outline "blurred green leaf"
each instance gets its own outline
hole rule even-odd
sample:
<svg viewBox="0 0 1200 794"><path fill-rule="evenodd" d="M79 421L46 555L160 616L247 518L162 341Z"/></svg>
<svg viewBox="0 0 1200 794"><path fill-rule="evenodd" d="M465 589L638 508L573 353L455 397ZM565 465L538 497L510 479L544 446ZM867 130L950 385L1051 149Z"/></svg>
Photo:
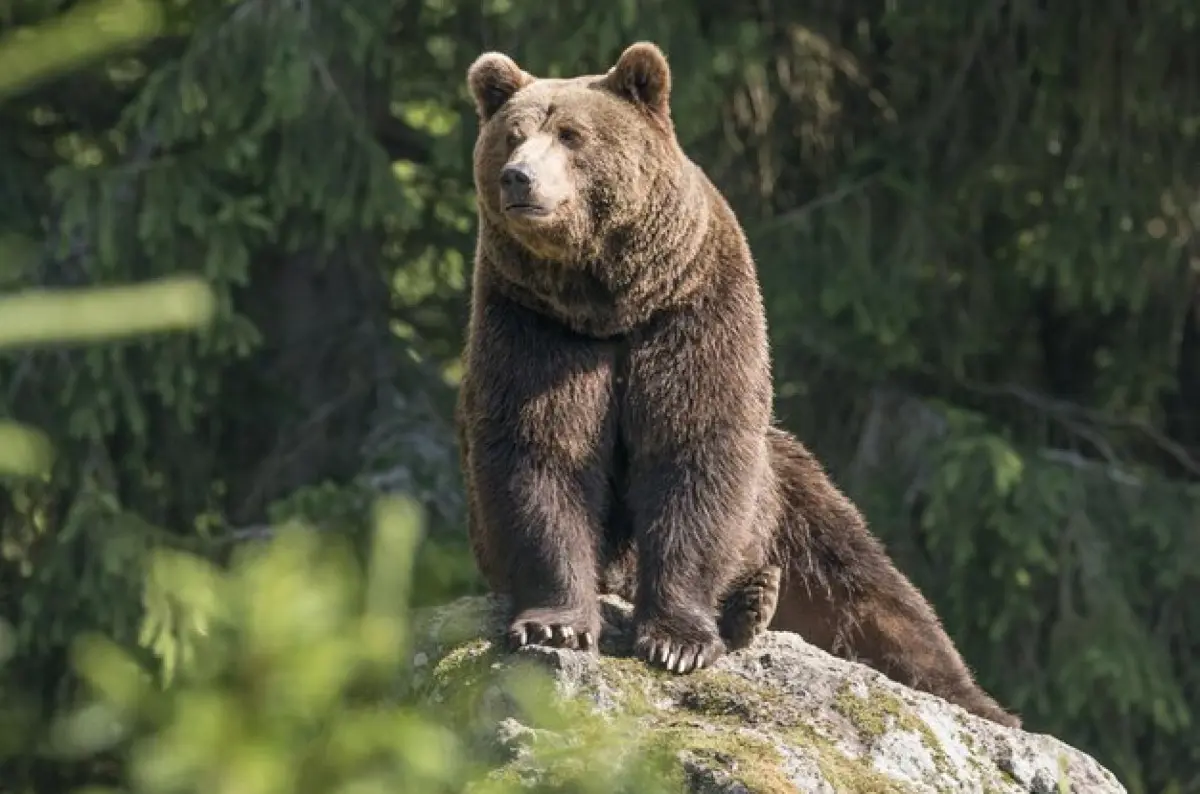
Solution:
<svg viewBox="0 0 1200 794"><path fill-rule="evenodd" d="M216 306L211 288L205 281L191 276L161 279L132 286L32 291L0 297L0 348L38 344L91 341L140 335L152 332L200 329L211 321Z"/></svg>
<svg viewBox="0 0 1200 794"><path fill-rule="evenodd" d="M18 28L0 38L0 102L16 94L29 89L32 85L123 47L141 42L156 35L162 26L162 9L156 0L91 0L77 5L50 21L36 26Z"/></svg>
<svg viewBox="0 0 1200 794"><path fill-rule="evenodd" d="M0 421L0 474L12 474L24 476L40 476L48 473L54 457L52 445L44 434L34 429L11 422Z"/></svg>

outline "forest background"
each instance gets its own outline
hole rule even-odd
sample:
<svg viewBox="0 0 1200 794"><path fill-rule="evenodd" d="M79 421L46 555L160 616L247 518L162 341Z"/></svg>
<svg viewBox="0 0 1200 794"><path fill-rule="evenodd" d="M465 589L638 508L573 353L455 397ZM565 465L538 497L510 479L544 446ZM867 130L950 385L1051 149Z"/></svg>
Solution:
<svg viewBox="0 0 1200 794"><path fill-rule="evenodd" d="M391 525L393 545L414 544L408 600L418 607L480 590L469 558L451 414L467 307L475 218L470 154L477 123L464 84L465 67L484 49L504 50L538 76L604 71L630 41L649 38L667 50L676 77L672 106L682 144L733 202L752 241L768 303L779 418L818 453L937 609L984 686L1027 721L1097 756L1136 794L1200 793L1200 91L1200 7L1190 1L1062 0L780 2L428 0L14 0L0 5L0 652L4 660L0 755L11 790L57 791L65 784L140 779L133 727L106 733L95 710L76 711L82 693L120 686L82 658L135 661L164 684L196 677L219 605L195 577L254 577L237 551L300 523L361 553Z"/></svg>

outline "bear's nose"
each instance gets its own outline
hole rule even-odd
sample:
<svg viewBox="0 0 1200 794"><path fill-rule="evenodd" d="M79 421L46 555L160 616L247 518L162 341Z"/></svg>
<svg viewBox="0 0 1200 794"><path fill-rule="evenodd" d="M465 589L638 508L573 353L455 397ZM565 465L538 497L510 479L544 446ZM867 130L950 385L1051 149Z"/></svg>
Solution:
<svg viewBox="0 0 1200 794"><path fill-rule="evenodd" d="M532 175L527 165L518 163L504 167L500 175L500 181L501 187L507 191L524 191L528 189L532 182Z"/></svg>

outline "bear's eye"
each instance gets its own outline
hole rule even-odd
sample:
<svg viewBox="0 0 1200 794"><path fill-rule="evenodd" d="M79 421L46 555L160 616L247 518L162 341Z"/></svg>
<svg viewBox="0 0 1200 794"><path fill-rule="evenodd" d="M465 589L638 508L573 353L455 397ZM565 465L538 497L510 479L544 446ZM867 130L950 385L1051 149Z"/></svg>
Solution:
<svg viewBox="0 0 1200 794"><path fill-rule="evenodd" d="M518 130L510 130L507 135L507 145L511 148L515 148L523 142L523 137Z"/></svg>
<svg viewBox="0 0 1200 794"><path fill-rule="evenodd" d="M576 145L582 141L582 135L578 130L567 127L559 129L558 135L560 142L569 146Z"/></svg>

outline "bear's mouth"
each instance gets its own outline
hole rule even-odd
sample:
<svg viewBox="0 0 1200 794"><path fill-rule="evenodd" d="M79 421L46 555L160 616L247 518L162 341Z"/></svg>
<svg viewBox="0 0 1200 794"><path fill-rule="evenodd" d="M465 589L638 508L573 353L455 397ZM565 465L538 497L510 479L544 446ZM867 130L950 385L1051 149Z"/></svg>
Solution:
<svg viewBox="0 0 1200 794"><path fill-rule="evenodd" d="M518 202L514 202L504 205L504 211L509 214L530 217L543 217L550 214L550 210L543 205Z"/></svg>

